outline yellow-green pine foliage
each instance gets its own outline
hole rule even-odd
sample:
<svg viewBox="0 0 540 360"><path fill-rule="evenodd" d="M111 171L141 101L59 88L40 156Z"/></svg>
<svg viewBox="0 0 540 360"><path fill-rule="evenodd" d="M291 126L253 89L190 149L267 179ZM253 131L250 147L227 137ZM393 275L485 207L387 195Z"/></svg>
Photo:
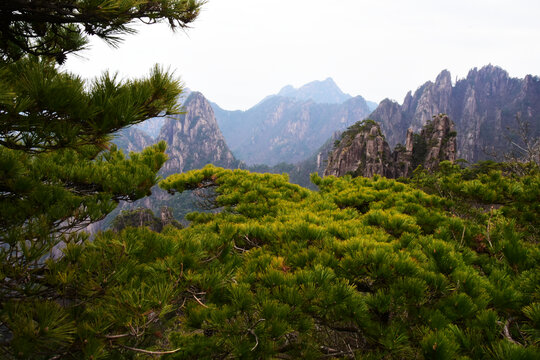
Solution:
<svg viewBox="0 0 540 360"><path fill-rule="evenodd" d="M289 183L286 175L256 174L241 170L227 170L208 166L203 169L172 176L162 182L161 187L172 192L206 187L216 192L219 212L190 214L190 227L183 229L170 228L159 235L144 229L102 234L91 247L90 253L75 246L68 250L81 258L68 254L58 265L58 273L97 274L87 278L83 275L71 275L66 288L84 286L94 292L90 302L80 305L78 316L94 318L95 328L77 329L84 353L111 358L158 335L162 342L149 347L155 351L173 347L175 352L166 356L176 359L211 358L303 358L352 357L374 359L432 358L443 359L538 359L538 313L540 274L538 245L507 216L503 207L491 210L485 219L459 217L447 210L451 201L386 178L312 177L320 191L313 192ZM137 270L155 273L155 282L142 287ZM118 302L114 308L126 308L122 311L107 311L106 305L112 296ZM133 262L135 269L128 273L120 271L123 261Z"/></svg>

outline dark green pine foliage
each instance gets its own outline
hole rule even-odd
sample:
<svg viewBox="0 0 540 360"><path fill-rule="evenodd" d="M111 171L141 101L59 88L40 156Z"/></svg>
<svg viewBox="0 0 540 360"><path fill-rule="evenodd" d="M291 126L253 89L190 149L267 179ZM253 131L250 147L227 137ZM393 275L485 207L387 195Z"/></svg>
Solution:
<svg viewBox="0 0 540 360"><path fill-rule="evenodd" d="M164 264L165 253L175 253L165 244L152 246L153 234L135 248L127 247L127 240L118 241L103 236L90 243L86 234L77 231L106 216L122 200L132 201L147 195L158 179L157 173L165 161L165 143L160 143L128 157L108 143L112 135L121 128L141 122L150 117L178 112L176 100L183 88L172 74L155 67L146 79L119 81L115 75L105 74L92 82L85 82L75 75L64 72L58 67L67 55L84 48L88 35L96 35L116 45L124 34L133 32L133 20L149 23L166 21L173 27L185 27L196 18L203 1L187 0L142 1L136 0L61 0L41 1L17 0L0 3L0 359L64 359L134 357L146 348L169 349L168 344L155 335L145 337L146 328L156 329L162 312L169 313L174 274ZM117 345L113 340L133 335L135 340ZM143 229L123 236L138 238ZM154 251L137 252L141 246L153 247ZM110 291L103 288L109 281Z"/></svg>
<svg viewBox="0 0 540 360"><path fill-rule="evenodd" d="M50 0L46 1L24 0L13 0L0 3L0 60L5 61L16 61L27 55L43 56L56 59L58 63L64 63L67 54L79 51L87 45L87 35L97 36L113 45L118 45L122 40L122 35L136 32L133 26L135 19L148 24L166 22L173 28L186 28L195 20L204 1L194 0L162 0L158 1L138 0Z"/></svg>

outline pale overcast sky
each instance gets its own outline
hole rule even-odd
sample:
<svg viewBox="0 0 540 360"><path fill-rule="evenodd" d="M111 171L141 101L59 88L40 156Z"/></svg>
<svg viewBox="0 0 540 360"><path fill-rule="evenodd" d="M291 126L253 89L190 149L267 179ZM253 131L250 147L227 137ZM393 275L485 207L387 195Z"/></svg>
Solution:
<svg viewBox="0 0 540 360"><path fill-rule="evenodd" d="M401 103L408 90L414 90L428 80L433 80L442 69L450 70L454 79L465 77L469 69L489 64L501 66L514 77L522 77L527 74L540 75L540 0L265 0L209 0L198 19L187 32L172 33L166 25L138 26L140 33L126 37L119 49L112 49L100 40L92 41L90 50L83 53L83 58L69 57L66 68L90 79L105 70L116 71L123 77L141 77L156 63L174 69L188 87L201 92L209 99L228 109L247 109L267 95L275 93L288 84L298 87L308 82L332 77L344 92L374 101L391 98Z"/></svg>

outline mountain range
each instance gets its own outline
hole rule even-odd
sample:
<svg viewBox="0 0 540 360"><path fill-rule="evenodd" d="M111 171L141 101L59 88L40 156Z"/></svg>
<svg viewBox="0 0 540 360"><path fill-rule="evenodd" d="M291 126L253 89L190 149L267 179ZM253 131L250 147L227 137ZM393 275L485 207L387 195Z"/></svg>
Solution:
<svg viewBox="0 0 540 360"><path fill-rule="evenodd" d="M279 96L272 96L247 111L236 111L230 112L223 110L214 104L214 109L218 123L224 135L234 154L248 165L261 164L274 165L281 162L297 162L305 159L315 152L334 132L342 130L368 116L370 112L369 107L362 96L351 98L340 104L324 103L318 103L311 100L299 100L295 98Z"/></svg>
<svg viewBox="0 0 540 360"><path fill-rule="evenodd" d="M171 117L154 119L121 131L114 142L125 151L138 151L159 140L167 141L169 159L161 171L162 176L202 167L209 163L228 168L248 167L251 171L289 173L291 181L309 187L309 174L313 172L323 175L328 157L340 139L340 134L359 121L370 118L378 122L387 143L393 148L400 143L405 144L405 136L411 131L418 132L434 116L444 112L454 122L457 135L457 157L473 162L489 158L493 152L504 153L512 150L507 138L511 137L516 115L530 126L528 134L531 138L540 137L540 78L529 75L522 79L512 78L501 68L490 65L471 70L466 78L452 83L450 73L444 69L435 80L426 82L415 91L407 94L402 105L385 98L372 113L369 103L362 97L344 94L331 79L313 82L297 89L287 86L278 93L267 97L247 111L228 111L209 101L201 93L193 92L184 101L184 113ZM169 196L157 190L153 196L143 201L142 205L156 209ZM519 145L519 139L513 139L514 144Z"/></svg>
<svg viewBox="0 0 540 360"><path fill-rule="evenodd" d="M352 124L365 118L377 104L365 100L362 96L353 97L343 92L330 77L325 80L311 82L297 89L289 85L282 88L277 94L268 96L256 105L246 111L228 111L213 103L217 121L233 153L248 165L264 164L273 165L283 162L296 163L309 157L331 137L337 131L342 131Z"/></svg>

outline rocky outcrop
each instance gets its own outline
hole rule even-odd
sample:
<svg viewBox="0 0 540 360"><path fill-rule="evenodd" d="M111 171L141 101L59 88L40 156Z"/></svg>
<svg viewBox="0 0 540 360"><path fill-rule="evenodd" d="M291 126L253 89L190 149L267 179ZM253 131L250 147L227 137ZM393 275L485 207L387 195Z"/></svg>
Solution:
<svg viewBox="0 0 540 360"><path fill-rule="evenodd" d="M529 75L522 79L511 78L505 70L489 65L479 69L472 69L465 79L458 80L453 86L450 73L445 70L436 78L435 82L427 82L413 93L409 92L401 105L389 100L382 101L377 109L369 117L379 122L390 146L405 142L405 135L408 128L418 131L435 115L445 112L455 123L455 127L460 136L457 140L457 157L473 162L490 158L490 154L510 152L509 144L506 138L508 128L516 128L515 116L520 116L521 120L529 123L532 138L540 135L540 79Z"/></svg>
<svg viewBox="0 0 540 360"><path fill-rule="evenodd" d="M355 176L373 177L376 173L387 177L393 177L393 170L390 149L381 132L380 126L375 122L371 120L367 120L355 124L346 131L330 156L328 162L324 175L328 175L341 176L349 173Z"/></svg>
<svg viewBox="0 0 540 360"><path fill-rule="evenodd" d="M392 154L393 165L394 169L394 177L407 177L411 174L414 169L413 158L414 136L413 130L410 128L407 130L405 146L398 144L395 148Z"/></svg>
<svg viewBox="0 0 540 360"><path fill-rule="evenodd" d="M216 121L212 107L202 94L198 92L192 92L184 104L184 114L174 116L167 118L157 139L166 141L168 145L167 152L169 158L159 173L165 176L174 173L179 173L193 169L201 168L210 163L220 167L231 168L236 168L240 164L234 157L228 147Z"/></svg>
<svg viewBox="0 0 540 360"><path fill-rule="evenodd" d="M329 157L328 162L324 175L342 176L346 174L357 176L371 177L376 174L390 178L408 177L417 166L421 165L428 170L434 170L442 160L456 161L456 133L454 125L447 115L439 114L428 121L419 134L415 134L412 129L407 129L405 146L398 144L392 153L382 133L380 125L372 119L357 123L344 132L340 141L336 142L335 148Z"/></svg>
<svg viewBox="0 0 540 360"><path fill-rule="evenodd" d="M118 232L128 227L147 227L151 230L157 232L161 232L165 226L170 225L177 228L182 228L182 225L178 221L173 218L171 209L165 206L163 206L160 211L160 217L156 217L150 209L141 207L133 210L123 210L113 221L111 227L112 230Z"/></svg>
<svg viewBox="0 0 540 360"><path fill-rule="evenodd" d="M422 130L419 137L426 145L426 151L424 159L421 159L423 167L428 170L432 170L436 168L441 161L447 160L453 162L456 160L456 133L454 124L447 115L440 114L440 115L434 117L432 121L428 121ZM415 148L413 143L412 152L415 157Z"/></svg>

